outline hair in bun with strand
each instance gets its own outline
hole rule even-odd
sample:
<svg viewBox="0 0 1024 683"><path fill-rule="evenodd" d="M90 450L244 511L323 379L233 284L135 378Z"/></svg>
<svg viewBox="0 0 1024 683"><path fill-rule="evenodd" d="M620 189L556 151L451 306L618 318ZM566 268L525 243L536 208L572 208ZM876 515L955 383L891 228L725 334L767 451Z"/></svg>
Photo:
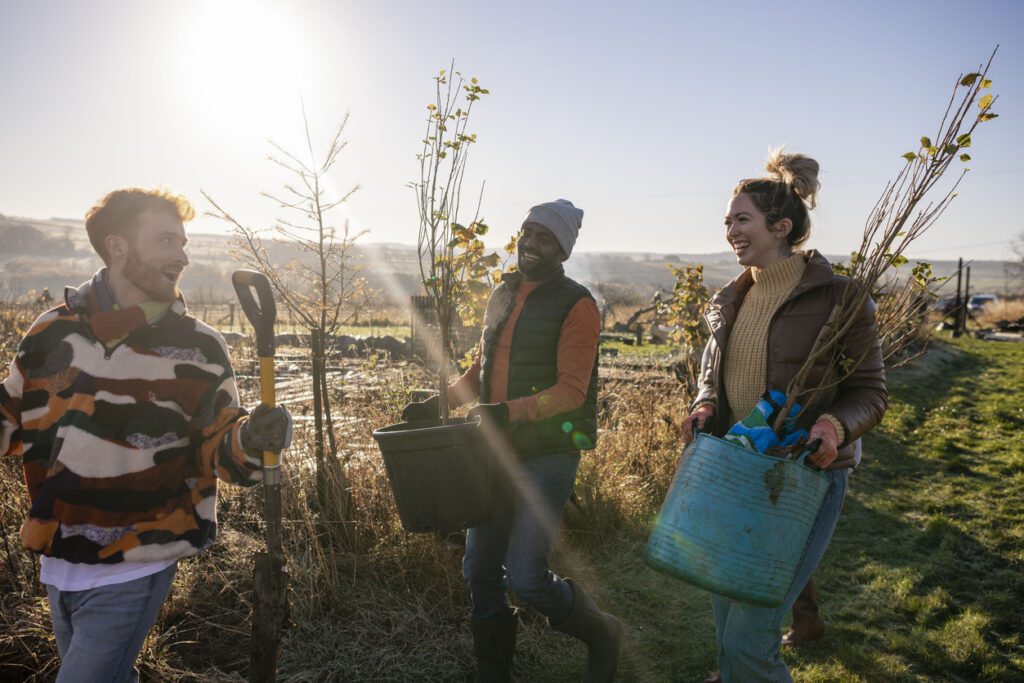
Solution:
<svg viewBox="0 0 1024 683"><path fill-rule="evenodd" d="M811 223L808 211L816 207L820 184L818 180L819 166L817 161L804 154L785 154L782 147L771 151L765 167L769 177L741 180L734 190L733 195L747 194L764 215L769 226L773 226L781 220L787 218L792 222L792 229L786 238L793 248L806 241L810 235Z"/></svg>
<svg viewBox="0 0 1024 683"><path fill-rule="evenodd" d="M803 154L785 154L782 147L772 152L766 162L765 168L771 178L791 186L794 192L812 209L816 207L816 195L820 188L820 182L818 181L819 165L817 161Z"/></svg>

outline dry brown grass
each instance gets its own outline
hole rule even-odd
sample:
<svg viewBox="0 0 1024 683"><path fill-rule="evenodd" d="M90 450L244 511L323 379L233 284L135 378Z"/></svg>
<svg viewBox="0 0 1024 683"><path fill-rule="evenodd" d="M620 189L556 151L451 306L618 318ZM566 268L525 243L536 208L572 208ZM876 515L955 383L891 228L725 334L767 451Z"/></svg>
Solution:
<svg viewBox="0 0 1024 683"><path fill-rule="evenodd" d="M328 519L317 502L311 434L298 423L295 443L287 455L283 495L292 623L282 646L280 678L285 681L406 679L429 680L460 678L470 674L473 659L468 627L469 596L461 575L461 548L429 535L409 535L402 530L371 430L396 420L412 389L429 386L430 380L417 365L371 358L333 389L338 439L351 490L354 523L343 526ZM138 661L144 676L158 680L242 680L248 668L253 555L263 547L260 490L224 486L220 489L218 542L207 552L180 562L175 585ZM686 401L678 384L669 381L639 384L616 380L603 388L599 448L582 459L575 502L567 516L568 539L557 556L577 577L595 573L574 547L584 549L613 532L639 525L655 511L670 480L678 452L678 421ZM36 562L21 551L18 530L28 505L17 461L11 457L0 467L0 523L5 545L0 545L0 583L4 594L0 630L0 679L50 680L59 666L45 598L37 577ZM559 651L551 646L550 630L541 616L529 612L521 632L518 665L525 672L545 671ZM0 363L8 361L34 312L16 318L0 315ZM244 404L256 402L255 386L240 381ZM252 349L243 343L232 350L240 366Z"/></svg>
<svg viewBox="0 0 1024 683"><path fill-rule="evenodd" d="M37 562L22 552L19 531L27 506L27 499L21 479L20 462L15 458L4 458L0 463L0 578L0 676L6 680L49 680L54 677L58 663L43 587L39 584ZM42 310L38 307L11 303L11 299L0 297L0 369L0 377L6 378L6 370L25 331Z"/></svg>
<svg viewBox="0 0 1024 683"><path fill-rule="evenodd" d="M571 507L565 521L576 537L600 539L610 532L640 524L657 509L665 495L678 459L681 434L679 424L690 400L681 384L667 378L663 381L637 383L621 380L611 382L602 387L601 397L598 448L581 459L575 492L576 505Z"/></svg>
<svg viewBox="0 0 1024 683"><path fill-rule="evenodd" d="M995 328L997 322L1006 320L1011 321L1016 321L1024 318L1024 300L1004 299L1000 299L999 301L988 304L983 308L981 312L974 316L974 321L983 328Z"/></svg>

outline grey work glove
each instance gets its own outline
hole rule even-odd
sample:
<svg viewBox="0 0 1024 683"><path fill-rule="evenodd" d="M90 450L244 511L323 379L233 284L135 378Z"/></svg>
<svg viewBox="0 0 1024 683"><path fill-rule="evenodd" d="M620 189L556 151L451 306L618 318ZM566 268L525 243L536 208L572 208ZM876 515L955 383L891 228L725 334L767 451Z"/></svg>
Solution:
<svg viewBox="0 0 1024 683"><path fill-rule="evenodd" d="M435 420L439 419L440 400L437 394L423 401L408 403L403 409L401 417L403 421L409 422L420 421Z"/></svg>
<svg viewBox="0 0 1024 683"><path fill-rule="evenodd" d="M288 411L282 406L271 408L265 404L260 404L249 416L247 421L240 427L240 439L243 449L247 452L256 452L269 451L279 453L290 446L292 438L292 418Z"/></svg>

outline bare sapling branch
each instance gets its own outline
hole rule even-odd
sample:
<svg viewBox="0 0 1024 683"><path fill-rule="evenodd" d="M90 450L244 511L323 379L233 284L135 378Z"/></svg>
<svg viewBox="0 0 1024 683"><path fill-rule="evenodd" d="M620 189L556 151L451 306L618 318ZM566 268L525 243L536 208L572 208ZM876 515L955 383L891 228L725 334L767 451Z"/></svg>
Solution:
<svg viewBox="0 0 1024 683"><path fill-rule="evenodd" d="M476 142L476 134L468 132L469 120L475 102L490 91L480 86L476 78L466 80L460 72L455 71L453 61L449 70L441 70L435 78L435 99L427 107L426 129L418 159L420 164L420 179L409 184L416 194L419 223L417 246L421 278L428 297L432 303L440 335L437 363L439 369L437 381L438 393L444 397L448 384L450 359L455 348L453 335L460 305L465 295L464 278L467 272L459 260L469 246L466 230L477 236L486 233L486 226L479 218L479 201L477 211L468 228L459 223L461 193L470 146ZM449 416L447 401L440 402L442 424L446 424Z"/></svg>
<svg viewBox="0 0 1024 683"><path fill-rule="evenodd" d="M904 153L905 164L894 179L888 183L866 219L861 246L853 254L847 273L856 285L848 288L819 335L807 359L787 387L787 402L772 426L780 433L792 407L798 400L804 409L814 404L824 391L841 383L855 372L862 359L842 358L844 341L891 270L907 262L904 251L936 223L956 196L956 191L967 169L961 171L947 190L936 200L928 199L955 161L966 163L972 158L965 150L971 146L971 137L978 125L998 116L990 110L998 96L983 93L993 84L987 75L998 46L986 64L974 72L958 77L934 139L922 135L917 151ZM884 312L877 320L887 324L893 323L886 306L893 310L900 297L918 296L927 297L928 287L939 281L931 276L929 266L926 274L916 272L909 293L895 293L895 299L878 307ZM815 386L806 385L815 367L824 361L829 369ZM895 342L898 337L888 336L891 357L902 348ZM907 340L909 333L904 330L902 340Z"/></svg>
<svg viewBox="0 0 1024 683"><path fill-rule="evenodd" d="M360 188L358 184L339 194L329 190L328 176L345 145L343 135L349 117L345 115L322 156L316 155L307 112L302 106L306 150L297 155L270 141L274 153L267 159L293 176L291 182L283 183L283 193L261 192L287 214L268 228L252 228L244 225L205 192L204 196L213 208L208 214L229 223L235 238L234 254L244 264L265 274L269 279L277 300L309 333L310 349L314 363L313 384L314 402L319 408L315 422L318 496L327 518L350 519L351 502L346 473L338 459L331 398L324 369L329 355L337 351L329 341L338 335L342 326L357 318L371 299L355 247L357 241L366 231L352 231L347 220L337 226L329 212L343 204ZM323 446L325 441L330 446L325 454Z"/></svg>

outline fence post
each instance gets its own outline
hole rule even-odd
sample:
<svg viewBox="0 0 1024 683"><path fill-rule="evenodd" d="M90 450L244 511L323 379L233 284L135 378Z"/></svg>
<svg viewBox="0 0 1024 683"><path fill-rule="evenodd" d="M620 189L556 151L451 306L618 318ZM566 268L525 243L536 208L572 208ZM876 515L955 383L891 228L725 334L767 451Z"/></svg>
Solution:
<svg viewBox="0 0 1024 683"><path fill-rule="evenodd" d="M970 299L970 281L971 269L969 265L966 269L964 293L963 318L962 331L966 331L966 327L969 315L970 315L969 305Z"/></svg>
<svg viewBox="0 0 1024 683"><path fill-rule="evenodd" d="M410 349L414 354L416 335L416 312L415 308L414 297L410 297L409 317L410 337Z"/></svg>
<svg viewBox="0 0 1024 683"><path fill-rule="evenodd" d="M322 504L325 485L324 478L324 454L322 388L322 382L321 378L323 372L321 351L322 347L321 329L312 328L310 338L311 342L314 415L314 428L318 499Z"/></svg>
<svg viewBox="0 0 1024 683"><path fill-rule="evenodd" d="M962 333L962 309L963 303L961 286L962 285L963 260L961 256L958 263L956 295L954 309L954 322L953 337L959 337Z"/></svg>

